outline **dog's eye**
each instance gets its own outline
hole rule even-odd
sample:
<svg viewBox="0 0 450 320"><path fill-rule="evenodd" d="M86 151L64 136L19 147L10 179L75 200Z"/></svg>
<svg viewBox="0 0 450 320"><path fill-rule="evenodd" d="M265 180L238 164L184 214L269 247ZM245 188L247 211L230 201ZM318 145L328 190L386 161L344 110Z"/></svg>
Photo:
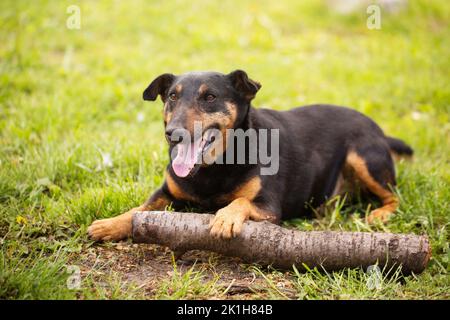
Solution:
<svg viewBox="0 0 450 320"><path fill-rule="evenodd" d="M169 96L169 100L174 101L178 100L177 99L177 95L175 93L171 93Z"/></svg>
<svg viewBox="0 0 450 320"><path fill-rule="evenodd" d="M209 102L213 102L216 98L217 97L212 94L207 94L205 98L206 101Z"/></svg>

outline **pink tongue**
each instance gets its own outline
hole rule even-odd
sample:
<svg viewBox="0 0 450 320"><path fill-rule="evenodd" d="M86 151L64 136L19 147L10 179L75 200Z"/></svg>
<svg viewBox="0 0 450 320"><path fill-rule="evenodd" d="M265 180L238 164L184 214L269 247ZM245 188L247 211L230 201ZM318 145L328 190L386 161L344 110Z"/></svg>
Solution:
<svg viewBox="0 0 450 320"><path fill-rule="evenodd" d="M203 144L201 139L199 139L193 143L186 143L182 142L177 145L177 154L175 158L172 162L172 167L175 173L179 177L185 177L189 174L196 164L198 159L201 154Z"/></svg>

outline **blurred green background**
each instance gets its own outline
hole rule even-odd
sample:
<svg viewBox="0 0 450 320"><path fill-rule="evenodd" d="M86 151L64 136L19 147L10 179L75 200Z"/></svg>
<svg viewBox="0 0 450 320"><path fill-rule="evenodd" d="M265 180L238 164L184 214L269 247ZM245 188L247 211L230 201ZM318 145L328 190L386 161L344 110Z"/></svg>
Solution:
<svg viewBox="0 0 450 320"><path fill-rule="evenodd" d="M162 182L163 169L168 159L162 132L162 102L143 103L142 92L153 78L164 72L182 73L194 70L214 70L226 73L238 68L246 70L252 78L263 84L253 104L280 110L318 102L350 106L374 118L388 134L404 139L416 150L416 162L399 164L399 189L402 205L396 218L381 231L428 233L433 241L434 266L414 284L413 297L448 297L443 285L448 287L449 166L450 60L450 6L447 0L394 1L381 7L381 30L367 29L367 3L353 6L354 1L274 1L4 1L0 3L0 236L3 240L0 268L0 298L35 297L76 297L60 285L66 281L61 271L73 252L82 253L86 245L91 245L84 233L86 227L93 219L117 214L140 203ZM305 229L321 228L359 230L360 224L343 214L320 221L301 221L295 226ZM69 5L80 7L81 29L69 29L66 25ZM48 268L49 261L56 261L55 269ZM24 268L24 260L34 267ZM49 269L48 278L41 271ZM363 206L348 212L364 210Z"/></svg>

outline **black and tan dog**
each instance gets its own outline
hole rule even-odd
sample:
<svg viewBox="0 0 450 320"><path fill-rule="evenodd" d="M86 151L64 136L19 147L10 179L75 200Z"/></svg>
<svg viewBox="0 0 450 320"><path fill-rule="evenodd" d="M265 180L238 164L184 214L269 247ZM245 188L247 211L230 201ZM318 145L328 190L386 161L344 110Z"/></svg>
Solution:
<svg viewBox="0 0 450 320"><path fill-rule="evenodd" d="M355 180L370 194L378 197L382 204L380 208L373 210L367 218L369 222L379 219L385 222L398 206L398 200L391 188L396 184L393 155L412 155L412 149L400 140L386 136L375 122L358 112L347 108L329 105L315 105L302 107L282 112L251 107L251 101L261 86L258 82L251 80L244 71L238 70L226 75L214 72L198 72L181 75L165 74L158 77L148 86L143 95L144 99L154 101L160 95L164 104L164 123L171 153L177 146L170 138L174 131L181 128L192 132L194 121L201 122L204 129L213 128L220 130L225 138L212 141L205 135L195 151L211 157L218 156L209 153L212 145L222 144L226 154L228 145L226 129L279 129L279 171L273 175L260 175L261 164L197 164L193 166L176 167L173 160L167 167L164 184L142 205L116 217L95 221L88 229L90 237L96 240L118 240L130 236L132 214L137 211L152 210L163 210L170 204L176 209L181 209L189 203L206 211L218 211L211 223L211 233L217 237L230 238L238 235L245 220L250 219L257 221L267 220L277 223L281 220L304 215L341 192L344 185L352 185Z"/></svg>

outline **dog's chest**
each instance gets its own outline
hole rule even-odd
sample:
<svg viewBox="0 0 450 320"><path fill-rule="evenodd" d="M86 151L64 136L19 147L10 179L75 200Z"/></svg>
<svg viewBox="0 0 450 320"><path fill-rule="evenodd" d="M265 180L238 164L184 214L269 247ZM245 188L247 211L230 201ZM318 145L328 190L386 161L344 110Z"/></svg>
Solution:
<svg viewBox="0 0 450 320"><path fill-rule="evenodd" d="M245 198L251 201L257 196L261 189L261 181L258 175L249 178L241 180L228 181L225 179L218 183L209 181L210 183L203 184L203 187L198 187L193 190L195 197L200 205L205 208L209 208L213 209L222 207L227 205L238 198Z"/></svg>

